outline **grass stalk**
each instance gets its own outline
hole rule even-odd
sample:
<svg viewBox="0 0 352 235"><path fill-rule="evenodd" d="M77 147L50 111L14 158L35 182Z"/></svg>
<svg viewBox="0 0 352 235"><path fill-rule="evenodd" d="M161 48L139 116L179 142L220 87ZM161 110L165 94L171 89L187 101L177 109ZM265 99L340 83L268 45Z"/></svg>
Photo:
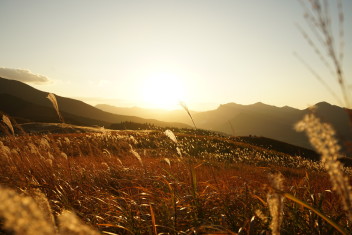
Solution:
<svg viewBox="0 0 352 235"><path fill-rule="evenodd" d="M318 210L301 200L291 194L283 192L280 193L286 198L308 209L312 211L319 216L333 227L342 234L349 234L348 232L343 229L343 228L328 217Z"/></svg>
<svg viewBox="0 0 352 235"><path fill-rule="evenodd" d="M156 220L154 211L151 205L150 206L150 211L152 224L153 232L154 235L158 235L156 223Z"/></svg>
<svg viewBox="0 0 352 235"><path fill-rule="evenodd" d="M196 125L190 112L188 108L188 107L185 102L180 102L180 104L182 107L186 112L190 118L193 124L195 129L197 129Z"/></svg>

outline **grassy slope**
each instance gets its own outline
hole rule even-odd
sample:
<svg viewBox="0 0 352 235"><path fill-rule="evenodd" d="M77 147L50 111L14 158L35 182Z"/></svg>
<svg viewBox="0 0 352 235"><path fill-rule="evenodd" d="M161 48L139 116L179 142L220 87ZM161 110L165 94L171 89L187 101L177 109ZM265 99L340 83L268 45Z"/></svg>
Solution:
<svg viewBox="0 0 352 235"><path fill-rule="evenodd" d="M268 173L280 171L285 177L286 190L314 205L335 218L341 215L341 207L335 194L324 191L331 188L327 174L322 171L319 164L283 153L235 140L204 132L198 134L186 132L176 133L178 144L174 143L160 131L118 131L110 133L56 134L41 136L2 137L2 161L0 161L0 183L16 189L26 189L37 188L47 195L54 213L58 213L63 209L73 210L86 222L101 230L124 234L152 234L153 229L162 232L174 234L178 233L226 231L236 232L241 228L246 232L258 233L264 231L269 231L269 222L256 217L251 221L257 210L263 211L264 216L269 216L266 199L268 181L267 177ZM331 233L331 227L307 211L287 201L282 229L283 234L302 233ZM131 148L141 156L141 163L131 151ZM176 152L177 145L181 149L182 159ZM341 217L340 223L346 223L345 217ZM313 222L317 220L318 226Z"/></svg>

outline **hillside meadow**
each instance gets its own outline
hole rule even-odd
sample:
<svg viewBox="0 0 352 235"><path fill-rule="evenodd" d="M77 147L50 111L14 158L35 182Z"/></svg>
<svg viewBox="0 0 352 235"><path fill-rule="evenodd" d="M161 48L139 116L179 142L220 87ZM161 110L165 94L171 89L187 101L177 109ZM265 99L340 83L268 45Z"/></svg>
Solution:
<svg viewBox="0 0 352 235"><path fill-rule="evenodd" d="M279 187L283 205L282 222L279 223L281 234L318 234L351 233L351 228L337 194L333 192L329 177L321 163L282 151L277 151L260 146L254 138L227 137L210 132L181 129L166 130L157 130L113 131L101 129L89 129L82 133L23 133L13 136L6 126L2 124L3 133L7 133L0 138L0 178L2 203L0 207L0 234L47 234L238 234L271 234L274 219L269 205L278 194L275 183L284 184ZM328 217L328 221L313 211L316 210ZM344 168L345 173L350 177L351 173L350 168ZM308 204L314 210L307 209Z"/></svg>

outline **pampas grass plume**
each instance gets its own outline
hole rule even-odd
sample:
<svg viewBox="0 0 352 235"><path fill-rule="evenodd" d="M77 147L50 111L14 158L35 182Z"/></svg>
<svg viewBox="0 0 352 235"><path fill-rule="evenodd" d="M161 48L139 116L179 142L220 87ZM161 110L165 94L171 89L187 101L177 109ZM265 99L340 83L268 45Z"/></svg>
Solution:
<svg viewBox="0 0 352 235"><path fill-rule="evenodd" d="M80 219L73 213L69 211L65 210L58 216L59 224L59 230L60 234L65 235L99 235L100 233L96 231L89 226L82 223Z"/></svg>
<svg viewBox="0 0 352 235"><path fill-rule="evenodd" d="M164 160L171 168L171 163L169 159L170 158L166 158L165 156Z"/></svg>
<svg viewBox="0 0 352 235"><path fill-rule="evenodd" d="M7 126L10 130L13 135L14 135L14 129L10 120L6 115L3 115L2 118L3 121Z"/></svg>
<svg viewBox="0 0 352 235"><path fill-rule="evenodd" d="M56 233L52 225L48 223L48 221L43 214L38 206L35 202L31 197L27 197L20 195L12 189L7 189L0 186L0 215L4 220L4 228L17 234L26 235L31 235L35 234L40 235L51 235Z"/></svg>
<svg viewBox="0 0 352 235"><path fill-rule="evenodd" d="M165 133L165 135L169 137L173 142L177 144L177 140L175 135L174 134L171 130L167 130L163 133Z"/></svg>
<svg viewBox="0 0 352 235"><path fill-rule="evenodd" d="M48 200L46 196L38 189L29 189L31 190L27 190L26 193L33 198L36 203L41 211L46 221L53 227L55 226L55 222L53 214L53 211L52 211Z"/></svg>
<svg viewBox="0 0 352 235"><path fill-rule="evenodd" d="M131 147L130 151L138 160L140 162L141 166L143 166L143 162L141 157L138 152L135 151L131 145L130 144L130 149Z"/></svg>
<svg viewBox="0 0 352 235"><path fill-rule="evenodd" d="M58 103L56 98L54 94L53 93L49 93L47 97L51 102L54 108L55 109L60 120L60 121L64 123L64 120L60 113Z"/></svg>
<svg viewBox="0 0 352 235"><path fill-rule="evenodd" d="M272 219L270 224L270 228L272 232L273 235L279 235L280 233L280 228L282 223L283 217L284 197L276 191L282 191L283 189L283 177L281 173L276 173L274 174L270 174L269 177L269 181L273 190L270 191L267 196L267 200L270 212Z"/></svg>
<svg viewBox="0 0 352 235"><path fill-rule="evenodd" d="M192 116L186 103L181 101L180 103L179 101L180 106L184 109L190 118L196 130L197 128Z"/></svg>
<svg viewBox="0 0 352 235"><path fill-rule="evenodd" d="M315 115L311 114L307 114L301 121L297 123L295 127L297 131L305 131L308 137L310 142L317 152L321 154L321 160L330 177L330 181L332 182L333 189L338 193L341 199L344 209L347 213L349 220L352 221L352 189L349 183L349 179L345 176L343 166L341 162L338 159L340 155L340 147L335 137L335 132L333 128L330 124L326 123L322 123Z"/></svg>

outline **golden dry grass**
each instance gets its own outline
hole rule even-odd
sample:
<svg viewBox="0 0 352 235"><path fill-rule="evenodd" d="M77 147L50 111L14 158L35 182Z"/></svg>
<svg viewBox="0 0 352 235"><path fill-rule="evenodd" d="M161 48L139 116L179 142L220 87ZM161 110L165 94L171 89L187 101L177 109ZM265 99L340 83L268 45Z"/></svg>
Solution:
<svg viewBox="0 0 352 235"><path fill-rule="evenodd" d="M340 213L342 208L336 195L326 190L332 190L329 178L319 163L234 141L224 137L176 133L177 145L160 131L130 131L110 132L99 133L8 136L1 138L0 184L20 192L36 189L45 195L55 216L57 225L59 226L59 215L65 211L72 211L85 223L98 230L119 234L187 234L195 232L199 234L216 233L269 233L271 218L266 200L271 187L267 175L280 171L284 177L284 190L309 203L334 218L340 224L348 229L346 216ZM334 230L330 225L299 205L286 201L283 210L284 215L281 227L282 234L303 233L329 233ZM267 220L261 220L255 212L260 211ZM143 163L132 153L131 149L138 153ZM176 151L177 146L182 150L182 159ZM165 159L169 159L170 165Z"/></svg>

